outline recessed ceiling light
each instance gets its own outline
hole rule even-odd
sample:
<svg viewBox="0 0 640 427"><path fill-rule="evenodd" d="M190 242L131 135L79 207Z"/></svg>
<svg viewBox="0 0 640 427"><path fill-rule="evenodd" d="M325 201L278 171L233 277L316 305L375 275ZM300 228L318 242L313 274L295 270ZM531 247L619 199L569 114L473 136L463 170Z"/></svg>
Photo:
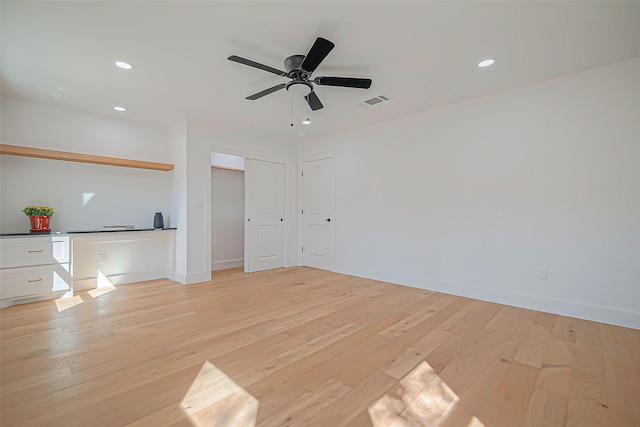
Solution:
<svg viewBox="0 0 640 427"><path fill-rule="evenodd" d="M122 112L126 111L127 110L123 107L119 106L117 106L113 107L114 110Z"/></svg>
<svg viewBox="0 0 640 427"><path fill-rule="evenodd" d="M484 68L485 67L491 66L496 61L493 59L485 59L487 60L482 60L482 61L478 63L478 67Z"/></svg>
<svg viewBox="0 0 640 427"><path fill-rule="evenodd" d="M307 124L311 124L311 122L309 118L307 118L301 122L303 123L301 124L309 125Z"/></svg>
<svg viewBox="0 0 640 427"><path fill-rule="evenodd" d="M133 67L132 65L126 62L120 61L116 61L115 64L117 66L120 68L128 70L132 69Z"/></svg>

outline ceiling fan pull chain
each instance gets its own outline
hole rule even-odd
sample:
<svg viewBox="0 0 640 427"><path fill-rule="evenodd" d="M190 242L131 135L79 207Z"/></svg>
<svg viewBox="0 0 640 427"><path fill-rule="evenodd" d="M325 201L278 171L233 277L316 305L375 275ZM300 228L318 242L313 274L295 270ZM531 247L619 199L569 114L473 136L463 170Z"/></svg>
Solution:
<svg viewBox="0 0 640 427"><path fill-rule="evenodd" d="M291 95L290 98L290 117L291 121L290 126L293 127L293 95Z"/></svg>

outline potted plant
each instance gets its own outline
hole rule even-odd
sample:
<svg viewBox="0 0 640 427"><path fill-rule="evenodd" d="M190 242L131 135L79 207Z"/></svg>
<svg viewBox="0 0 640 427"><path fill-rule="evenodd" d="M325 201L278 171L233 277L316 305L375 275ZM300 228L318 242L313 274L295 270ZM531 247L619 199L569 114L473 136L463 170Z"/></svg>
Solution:
<svg viewBox="0 0 640 427"><path fill-rule="evenodd" d="M49 223L50 217L54 212L54 208L47 206L27 206L21 210L25 215L29 216L31 227L30 232L46 232L50 231Z"/></svg>

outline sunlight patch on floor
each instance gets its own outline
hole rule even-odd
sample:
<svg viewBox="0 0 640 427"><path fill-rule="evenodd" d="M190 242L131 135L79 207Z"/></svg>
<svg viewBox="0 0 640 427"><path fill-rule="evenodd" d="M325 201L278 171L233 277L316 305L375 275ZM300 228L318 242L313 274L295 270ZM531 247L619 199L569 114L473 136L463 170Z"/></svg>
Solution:
<svg viewBox="0 0 640 427"><path fill-rule="evenodd" d="M435 427L440 426L456 406L459 398L435 373L429 364L423 361L400 381L400 386L392 393L385 395L369 407L369 414L374 427Z"/></svg>
<svg viewBox="0 0 640 427"><path fill-rule="evenodd" d="M246 391L210 362L206 361L203 365L198 375L180 404L180 409L192 424L197 427L211 426L242 427L254 427L256 423L259 402Z"/></svg>
<svg viewBox="0 0 640 427"><path fill-rule="evenodd" d="M78 305L84 302L80 296L78 295L71 298L59 298L55 300L55 302L58 312L62 312L68 309Z"/></svg>
<svg viewBox="0 0 640 427"><path fill-rule="evenodd" d="M467 427L485 427L483 423L479 421L477 417L473 417L471 421Z"/></svg>
<svg viewBox="0 0 640 427"><path fill-rule="evenodd" d="M116 287L100 287L88 291L88 293L92 298L96 298L100 296L116 290Z"/></svg>

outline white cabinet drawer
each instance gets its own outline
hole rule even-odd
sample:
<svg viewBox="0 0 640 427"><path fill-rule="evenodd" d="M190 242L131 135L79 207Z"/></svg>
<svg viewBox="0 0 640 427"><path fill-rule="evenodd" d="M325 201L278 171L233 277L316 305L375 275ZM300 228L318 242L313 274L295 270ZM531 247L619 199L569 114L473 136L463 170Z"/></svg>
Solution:
<svg viewBox="0 0 640 427"><path fill-rule="evenodd" d="M4 268L39 265L65 263L69 262L69 236L43 236L41 237L8 238L0 239L0 267Z"/></svg>
<svg viewBox="0 0 640 427"><path fill-rule="evenodd" d="M0 299L12 298L57 292L70 290L70 284L69 263L31 267L16 268L0 270Z"/></svg>

